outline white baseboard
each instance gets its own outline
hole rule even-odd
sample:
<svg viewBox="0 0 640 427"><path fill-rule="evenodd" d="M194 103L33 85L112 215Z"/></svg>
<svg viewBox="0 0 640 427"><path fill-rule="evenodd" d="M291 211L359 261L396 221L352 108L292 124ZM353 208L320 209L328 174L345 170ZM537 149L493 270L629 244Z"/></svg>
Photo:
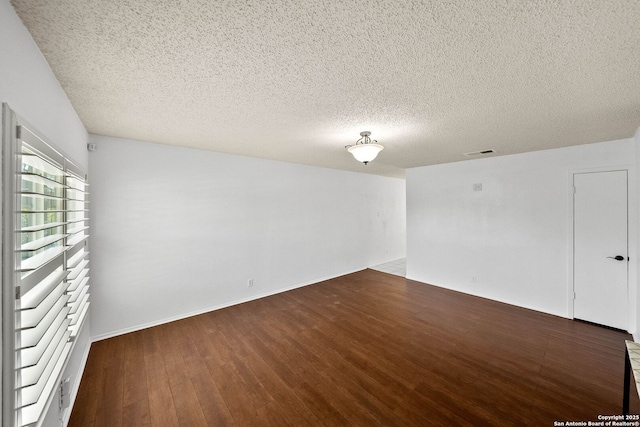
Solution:
<svg viewBox="0 0 640 427"><path fill-rule="evenodd" d="M472 292L468 290L462 290L452 286L434 284L415 278L406 275L406 279L441 288L464 294L500 303L533 311L540 313L568 319L573 319L565 314L558 312L547 311L539 307L514 302L508 299L503 299L487 295L480 292Z"/></svg>
<svg viewBox="0 0 640 427"><path fill-rule="evenodd" d="M90 341L95 342L121 335L145 329L167 323L213 311L255 300L317 283L360 271L364 269L357 269L322 278L315 279L312 281L306 282L251 296L243 299L231 301L201 309L199 310L143 324L138 325L99 335L93 336Z"/></svg>

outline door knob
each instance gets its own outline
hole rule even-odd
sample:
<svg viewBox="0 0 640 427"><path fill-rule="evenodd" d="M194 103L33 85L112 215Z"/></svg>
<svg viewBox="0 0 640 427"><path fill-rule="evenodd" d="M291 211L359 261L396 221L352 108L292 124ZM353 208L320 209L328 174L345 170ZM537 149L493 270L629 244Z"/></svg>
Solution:
<svg viewBox="0 0 640 427"><path fill-rule="evenodd" d="M618 255L614 257L606 257L609 258L614 259L618 261L623 261L624 259L624 257L620 255Z"/></svg>

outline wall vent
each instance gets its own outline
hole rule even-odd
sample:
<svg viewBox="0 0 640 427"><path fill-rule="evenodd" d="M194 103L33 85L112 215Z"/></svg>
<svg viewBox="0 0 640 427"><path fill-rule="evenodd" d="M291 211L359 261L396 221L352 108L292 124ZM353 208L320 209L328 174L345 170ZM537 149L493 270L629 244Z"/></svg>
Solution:
<svg viewBox="0 0 640 427"><path fill-rule="evenodd" d="M482 150L478 151L463 153L463 155L468 156L475 156L486 155L495 153L497 152L493 149L485 149L487 150Z"/></svg>

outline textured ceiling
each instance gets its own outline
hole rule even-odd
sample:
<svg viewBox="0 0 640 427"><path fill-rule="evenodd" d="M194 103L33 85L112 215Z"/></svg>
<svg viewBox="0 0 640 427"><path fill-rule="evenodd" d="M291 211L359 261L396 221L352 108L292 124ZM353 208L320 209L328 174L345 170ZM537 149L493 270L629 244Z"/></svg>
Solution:
<svg viewBox="0 0 640 427"><path fill-rule="evenodd" d="M406 168L468 159L461 153L493 148L499 155L631 137L640 125L640 2L636 0L585 1L569 0L444 0L422 1L347 0L257 0L251 1L163 0L11 0L56 75L88 131L92 133L347 170L402 177ZM365 129L386 148L367 166L356 162L343 147L354 142Z"/></svg>

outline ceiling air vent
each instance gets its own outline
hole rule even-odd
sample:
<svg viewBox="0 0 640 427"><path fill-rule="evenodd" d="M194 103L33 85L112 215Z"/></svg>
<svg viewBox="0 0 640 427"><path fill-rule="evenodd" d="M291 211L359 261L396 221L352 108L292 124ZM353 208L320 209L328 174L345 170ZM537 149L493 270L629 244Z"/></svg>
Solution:
<svg viewBox="0 0 640 427"><path fill-rule="evenodd" d="M478 151L463 153L463 155L468 156L480 156L485 155L492 154L496 152L494 149L485 149L487 150L482 150Z"/></svg>

